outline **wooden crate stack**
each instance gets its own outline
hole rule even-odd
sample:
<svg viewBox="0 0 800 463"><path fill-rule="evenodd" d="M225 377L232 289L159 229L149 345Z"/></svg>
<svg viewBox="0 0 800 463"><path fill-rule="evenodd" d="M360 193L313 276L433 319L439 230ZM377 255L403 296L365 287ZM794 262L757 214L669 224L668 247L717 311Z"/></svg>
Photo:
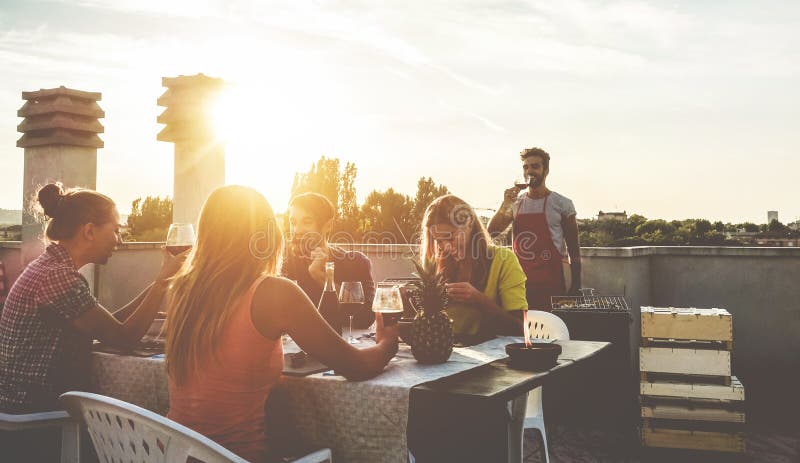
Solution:
<svg viewBox="0 0 800 463"><path fill-rule="evenodd" d="M731 357L733 345L732 316L724 309L670 308L641 307L640 394L643 446L740 453L745 451L744 421L744 387L731 372Z"/></svg>

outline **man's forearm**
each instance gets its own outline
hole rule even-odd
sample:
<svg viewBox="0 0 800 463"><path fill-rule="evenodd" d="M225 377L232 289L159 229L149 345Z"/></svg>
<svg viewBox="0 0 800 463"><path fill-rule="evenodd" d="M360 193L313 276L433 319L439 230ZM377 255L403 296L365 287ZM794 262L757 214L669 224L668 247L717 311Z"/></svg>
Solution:
<svg viewBox="0 0 800 463"><path fill-rule="evenodd" d="M581 262L579 259L574 261L570 263L571 277L571 286L573 287L567 289L572 289L577 290L581 288L582 282L581 276L582 268Z"/></svg>
<svg viewBox="0 0 800 463"><path fill-rule="evenodd" d="M571 280L572 278L571 288L566 288L572 292L576 292L581 286L581 262L579 232L576 217L573 215L561 222L564 229L565 239L570 260Z"/></svg>
<svg viewBox="0 0 800 463"><path fill-rule="evenodd" d="M510 204L508 205L504 204L492 218L487 226L487 230L493 237L503 232L513 220L513 215Z"/></svg>

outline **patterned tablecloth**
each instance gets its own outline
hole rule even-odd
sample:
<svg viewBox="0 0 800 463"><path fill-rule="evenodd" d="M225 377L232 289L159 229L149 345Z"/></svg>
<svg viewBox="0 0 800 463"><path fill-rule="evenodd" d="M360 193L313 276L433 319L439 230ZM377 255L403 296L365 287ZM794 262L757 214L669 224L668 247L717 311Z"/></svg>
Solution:
<svg viewBox="0 0 800 463"><path fill-rule="evenodd" d="M413 386L464 371L506 357L504 346L512 342L521 342L521 338L499 337L476 346L455 349L448 362L438 365L422 365L415 361L408 346L401 344L400 350L381 375L367 381L353 382L340 377L320 373L304 377L283 377L279 386L281 395L286 397L291 420L302 440L312 447L327 447L332 449L337 462L406 462L408 458L406 435L409 405L409 392ZM170 405L164 358L144 358L96 352L93 355L93 383L95 392L129 402L161 414L166 414ZM284 345L285 352L298 351L292 342Z"/></svg>

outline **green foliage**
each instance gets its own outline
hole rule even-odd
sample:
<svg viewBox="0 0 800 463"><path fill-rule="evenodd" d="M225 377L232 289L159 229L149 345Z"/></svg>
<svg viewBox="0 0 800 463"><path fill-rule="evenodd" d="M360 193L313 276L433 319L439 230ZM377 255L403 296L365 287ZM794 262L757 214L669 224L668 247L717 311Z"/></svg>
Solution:
<svg viewBox="0 0 800 463"><path fill-rule="evenodd" d="M675 227L673 224L661 219L649 220L636 227L635 231L636 235L642 236L655 234L657 231L662 236L666 235L666 236L670 235L675 231Z"/></svg>
<svg viewBox="0 0 800 463"><path fill-rule="evenodd" d="M768 225L766 230L770 233L782 233L787 231L788 227L776 219L773 219Z"/></svg>
<svg viewBox="0 0 800 463"><path fill-rule="evenodd" d="M138 235L136 235L136 239L132 241L147 242L158 242L165 241L167 233L169 226L162 228L155 228L144 231Z"/></svg>
<svg viewBox="0 0 800 463"><path fill-rule="evenodd" d="M416 297L424 312L435 312L440 311L447 307L448 299L445 286L446 282L445 275L437 270L437 264L432 260L426 260L423 265L415 259L411 259L416 271L412 274L420 279L414 284L417 290Z"/></svg>
<svg viewBox="0 0 800 463"><path fill-rule="evenodd" d="M694 228L695 236L699 238L704 236L711 231L711 224L708 220L700 219L701 220L696 220L694 224Z"/></svg>
<svg viewBox="0 0 800 463"><path fill-rule="evenodd" d="M341 187L339 195L340 230L344 231L354 237L358 232L360 217L360 211L357 203L356 192L354 183L357 172L355 164L348 162L345 166L341 179Z"/></svg>
<svg viewBox="0 0 800 463"><path fill-rule="evenodd" d="M745 228L743 229L747 232L753 233L757 233L759 230L759 226L755 224L747 222L748 223L741 224L740 228Z"/></svg>
<svg viewBox="0 0 800 463"><path fill-rule="evenodd" d="M166 238L166 232L172 221L173 209L173 205L172 200L168 197L164 198L147 196L144 200L138 198L132 202L131 213L128 217L127 223L131 241L164 241Z"/></svg>
<svg viewBox="0 0 800 463"><path fill-rule="evenodd" d="M711 230L704 235L704 239L708 245L717 246L721 246L725 244L726 239L724 234L716 230Z"/></svg>
<svg viewBox="0 0 800 463"><path fill-rule="evenodd" d="M419 227L413 219L412 212L415 203L409 196L396 192L391 188L383 192L374 191L369 194L361 208L361 230L368 241L379 243L413 243Z"/></svg>
<svg viewBox="0 0 800 463"><path fill-rule="evenodd" d="M663 233L661 229L656 229L654 232L644 233L641 237L646 243L653 245L667 245L671 244L669 240L669 235Z"/></svg>
<svg viewBox="0 0 800 463"><path fill-rule="evenodd" d="M635 228L644 223L647 221L647 218L641 215L637 214L634 214L627 218L627 223L635 229Z"/></svg>
<svg viewBox="0 0 800 463"><path fill-rule="evenodd" d="M413 206L411 211L413 220L417 226L416 228L420 228L424 214L427 208L433 200L439 197L450 193L447 187L443 185L437 185L431 177L423 177L418 180L416 196L413 201Z"/></svg>
<svg viewBox="0 0 800 463"><path fill-rule="evenodd" d="M326 196L337 209L337 214L333 231L336 241L358 240L361 236L357 233L360 219L358 206L356 202L356 192L354 184L357 171L354 163L347 162L342 169L339 158L327 158L323 156L316 163L312 164L307 172L295 174L291 192L291 197L308 192L314 192Z"/></svg>
<svg viewBox="0 0 800 463"><path fill-rule="evenodd" d="M607 232L599 230L594 231L590 229L579 231L579 239L582 246L595 247L605 247L612 246L615 240L612 235Z"/></svg>
<svg viewBox="0 0 800 463"><path fill-rule="evenodd" d="M649 245L648 241L642 237L636 236L632 236L630 237L626 237L619 240L615 241L614 246L624 247L645 246Z"/></svg>
<svg viewBox="0 0 800 463"><path fill-rule="evenodd" d="M332 238L335 242L364 241L384 243L403 243L416 241L425 209L434 199L450 192L444 185L437 185L432 178L420 178L417 185L417 191L414 198L399 193L391 189L371 192L361 206L357 203L355 184L357 169L354 163L348 162L342 167L340 159L321 157L307 172L295 174L291 195L312 192L323 194L337 207L337 216ZM283 217L284 228L288 230L288 217Z"/></svg>
<svg viewBox="0 0 800 463"><path fill-rule="evenodd" d="M744 243L734 237L728 239L728 234L734 234L742 230L753 232L760 231L759 225L747 223L733 225L717 221L713 223L705 219L667 220L657 219L649 220L640 215L632 215L626 220L593 220L583 221L579 228L579 237L581 246L592 247L624 246L740 246ZM760 228L768 234L790 237L793 233L779 223L771 224L773 232L769 232L769 226L765 225Z"/></svg>
<svg viewBox="0 0 800 463"><path fill-rule="evenodd" d="M339 159L322 157L312 165L308 172L296 174L292 188L292 195L312 191L324 194L337 206L338 215L332 239L340 242L350 240L358 242L388 243L414 243L419 241L421 224L425 210L434 199L450 192L445 185L438 184L430 177L421 177L417 183L417 191L413 198L398 192L391 188L384 191L372 191L361 205L357 204L355 182L357 171L355 164L347 162L343 168ZM779 222L759 226L750 222L733 225L701 219L672 220L650 219L635 213L625 220L582 220L579 229L580 245L588 247L634 246L741 246L748 238L738 238L734 235L741 230L772 237L790 237L800 235Z"/></svg>

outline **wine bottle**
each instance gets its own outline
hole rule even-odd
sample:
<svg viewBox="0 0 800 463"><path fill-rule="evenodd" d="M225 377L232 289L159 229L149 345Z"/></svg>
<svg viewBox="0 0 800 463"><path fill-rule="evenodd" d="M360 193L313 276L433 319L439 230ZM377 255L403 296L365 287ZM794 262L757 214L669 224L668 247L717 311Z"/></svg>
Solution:
<svg viewBox="0 0 800 463"><path fill-rule="evenodd" d="M342 334L342 319L339 308L339 303L334 280L334 262L326 262L325 267L325 284L322 295L319 302L318 307L319 312L329 325L340 335Z"/></svg>

